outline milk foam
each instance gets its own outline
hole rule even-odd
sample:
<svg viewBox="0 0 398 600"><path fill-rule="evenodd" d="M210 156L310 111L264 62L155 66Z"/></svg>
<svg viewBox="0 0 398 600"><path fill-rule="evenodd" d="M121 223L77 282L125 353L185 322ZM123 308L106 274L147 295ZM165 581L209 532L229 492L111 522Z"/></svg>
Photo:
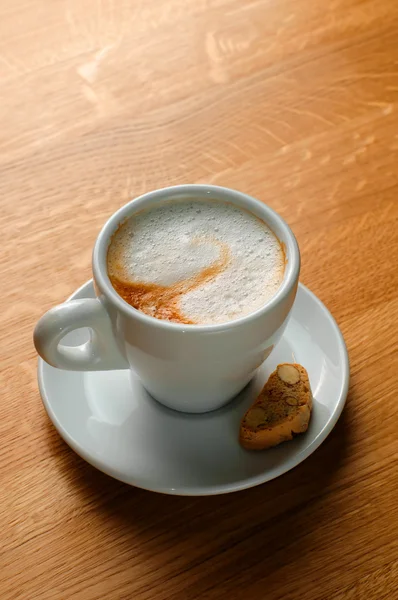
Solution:
<svg viewBox="0 0 398 600"><path fill-rule="evenodd" d="M282 282L284 270L284 255L280 244L267 225L250 213L233 205L217 201L186 200L170 202L134 215L121 226L113 238L108 253L108 270L110 275L126 282L158 285L167 287L192 278L219 261L223 249L227 249L228 259L221 272L216 273L214 277L178 296L179 311L192 322L199 324L213 324L234 320L257 310L275 294Z"/></svg>

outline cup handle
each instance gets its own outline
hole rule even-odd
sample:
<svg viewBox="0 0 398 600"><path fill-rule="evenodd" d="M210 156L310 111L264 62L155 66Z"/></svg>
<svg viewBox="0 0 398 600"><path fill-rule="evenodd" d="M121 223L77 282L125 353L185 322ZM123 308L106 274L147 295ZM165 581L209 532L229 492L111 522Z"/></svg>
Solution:
<svg viewBox="0 0 398 600"><path fill-rule="evenodd" d="M80 371L90 371L120 369L129 368L127 361L123 356L117 346L113 332L110 319L104 307L98 299L83 299L79 300L73 300L57 306L46 313L38 322L34 331L34 342L37 352L46 362L55 367L62 369ZM91 331L90 340L76 347L66 346L60 343L63 338L68 332L87 326Z"/></svg>

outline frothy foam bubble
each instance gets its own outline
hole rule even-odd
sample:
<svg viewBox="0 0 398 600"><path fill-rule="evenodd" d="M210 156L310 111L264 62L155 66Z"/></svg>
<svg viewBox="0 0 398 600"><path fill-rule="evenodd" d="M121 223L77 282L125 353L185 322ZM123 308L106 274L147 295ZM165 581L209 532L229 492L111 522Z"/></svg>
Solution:
<svg viewBox="0 0 398 600"><path fill-rule="evenodd" d="M213 324L237 319L258 309L274 295L282 282L284 270L284 255L280 244L266 224L250 213L230 204L216 201L192 201L170 202L134 215L118 229L111 242L108 254L108 271L114 288L131 304L146 313L159 318L198 324Z"/></svg>

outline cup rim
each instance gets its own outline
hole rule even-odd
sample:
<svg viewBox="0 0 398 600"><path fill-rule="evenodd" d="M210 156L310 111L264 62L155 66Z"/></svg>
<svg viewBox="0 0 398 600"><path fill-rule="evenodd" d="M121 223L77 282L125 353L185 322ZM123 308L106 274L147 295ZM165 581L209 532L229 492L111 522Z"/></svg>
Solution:
<svg viewBox="0 0 398 600"><path fill-rule="evenodd" d="M166 330L199 332L218 332L249 324L272 311L292 290L297 283L300 269L300 254L297 241L292 231L282 217L266 204L259 200L242 192L225 187L203 184L184 184L158 189L141 195L133 199L119 209L110 217L102 228L95 242L92 260L92 265L94 280L100 291L110 303L126 316L137 320L144 324L156 326ZM216 200L228 202L245 208L255 214L262 213L261 217L275 234L275 228L283 232L283 239L279 240L285 244L288 258L282 282L276 293L263 305L257 310L237 319L215 324L184 324L158 319L144 313L133 307L120 297L111 284L107 271L106 258L111 237L121 222L134 213L157 201L172 199L185 196L210 197Z"/></svg>

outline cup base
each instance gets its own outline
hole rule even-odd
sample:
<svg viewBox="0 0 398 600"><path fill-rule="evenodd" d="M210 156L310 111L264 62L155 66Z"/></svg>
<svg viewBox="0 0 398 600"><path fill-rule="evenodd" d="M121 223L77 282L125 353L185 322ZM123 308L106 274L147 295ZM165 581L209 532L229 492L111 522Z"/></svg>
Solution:
<svg viewBox="0 0 398 600"><path fill-rule="evenodd" d="M202 398L196 398L192 403L192 407L185 401L178 403L175 398L160 397L156 395L149 389L152 386L147 386L143 383L142 385L150 397L156 402L166 408L173 411L189 415L193 415L208 414L217 411L231 403L248 386L255 375L254 372L233 394L218 401L213 399L204 402ZM137 377L135 373L130 371L131 381L135 381ZM200 409L196 408L198 406L202 407Z"/></svg>

